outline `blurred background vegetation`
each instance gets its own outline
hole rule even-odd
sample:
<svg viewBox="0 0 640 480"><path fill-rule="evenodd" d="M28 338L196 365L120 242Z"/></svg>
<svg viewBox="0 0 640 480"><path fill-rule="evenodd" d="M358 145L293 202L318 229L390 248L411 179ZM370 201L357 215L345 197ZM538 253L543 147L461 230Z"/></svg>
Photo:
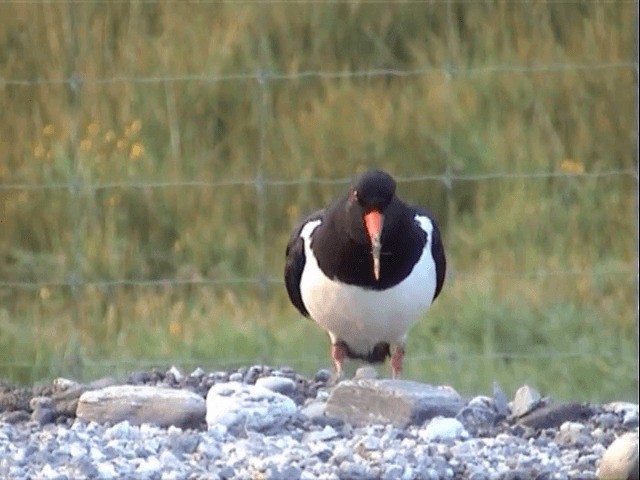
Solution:
<svg viewBox="0 0 640 480"><path fill-rule="evenodd" d="M401 197L429 207L442 225L450 266L445 290L428 314L410 331L405 378L451 385L464 394L489 393L494 379L510 394L527 381L547 395L576 400L637 400L637 241L636 2L452 1L381 3L372 2L2 2L0 10L0 378L26 383L62 375L85 379L157 366L219 368L260 363L291 366L308 375L330 365L328 341L321 330L290 307L281 279L287 236L301 216L324 205L342 191L355 173L376 165L398 176Z"/></svg>

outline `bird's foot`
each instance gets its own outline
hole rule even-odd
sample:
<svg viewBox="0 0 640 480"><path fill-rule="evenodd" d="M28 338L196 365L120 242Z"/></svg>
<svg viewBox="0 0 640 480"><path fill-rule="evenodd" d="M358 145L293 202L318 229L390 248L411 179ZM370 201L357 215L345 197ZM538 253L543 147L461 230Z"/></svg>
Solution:
<svg viewBox="0 0 640 480"><path fill-rule="evenodd" d="M403 361L405 352L404 347L396 346L394 350L390 360L391 368L392 379L398 379L403 369Z"/></svg>
<svg viewBox="0 0 640 480"><path fill-rule="evenodd" d="M331 355L334 363L335 368L335 372L331 377L329 381L332 385L336 384L342 379L343 375L343 364L346 354L345 347L341 343L337 343L332 345Z"/></svg>

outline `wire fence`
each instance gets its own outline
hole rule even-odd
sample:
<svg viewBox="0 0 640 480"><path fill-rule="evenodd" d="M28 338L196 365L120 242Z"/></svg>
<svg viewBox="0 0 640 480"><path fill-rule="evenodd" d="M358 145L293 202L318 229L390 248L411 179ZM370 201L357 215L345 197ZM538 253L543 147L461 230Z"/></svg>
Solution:
<svg viewBox="0 0 640 480"><path fill-rule="evenodd" d="M302 71L290 73L262 70L226 74L190 73L191 74L92 77L76 72L65 78L0 78L0 88L33 88L63 86L76 93L85 85L137 84L160 85L170 83L201 83L214 85L235 82L255 82L261 94L256 115L259 136L255 175L250 177L205 181L197 179L176 181L148 180L101 182L95 183L83 181L77 171L66 182L23 183L0 183L0 192L46 192L55 190L66 191L72 196L78 196L82 192L93 192L117 189L212 189L245 186L254 188L257 200L255 231L262 250L259 275L208 279L197 278L191 279L170 278L154 279L84 279L76 270L65 280L46 281L18 281L0 278L0 288L32 290L47 287L62 287L81 288L90 286L104 288L117 286L174 287L189 285L217 286L224 285L278 285L283 283L282 278L273 276L266 268L265 253L266 232L265 209L269 201L268 187L278 186L331 185L347 185L352 178L335 178L308 176L292 179L267 176L264 171L265 141L270 120L268 112L267 101L272 83L312 79L333 80L398 77L417 77L445 74L448 79L464 76L526 74L553 74L571 72L595 72L630 71L634 75L636 90L638 86L638 61L602 63L559 63L535 65L491 65L467 68L452 65L444 68L392 69L372 69L353 71ZM636 224L636 244L638 240L638 152L636 135L636 169L609 169L577 172L549 171L516 172L494 171L475 173L454 173L450 167L442 174L418 172L414 175L396 177L399 184L431 181L441 182L447 189L458 182L515 181L535 181L559 178L630 178L635 182L636 196L636 211L629 211L629 221ZM637 292L639 283L638 268L639 261L637 254L633 263L601 269L569 269L505 271L501 270L461 271L452 264L448 279L499 276L519 279L525 279L567 276L620 276L635 281ZM514 358L543 357L549 360L597 356L598 352L573 351L563 352L556 351L535 354L506 352L490 354L460 353L469 360L487 357L493 355L497 358ZM443 150L449 166L456 158L450 145L443 145ZM87 366L111 366L113 361L84 361ZM419 354L420 359L431 360L442 357L434 354ZM71 133L74 149L78 148L78 134ZM79 225L84 218L74 218L74 224ZM146 362L137 360L134 366L144 366ZM23 362L14 362L9 366L21 366ZM86 214L78 209L76 213L81 216ZM266 304L269 300L265 296L261 301ZM156 365L151 359L146 365ZM80 112L80 105L76 105L76 112ZM75 242L80 243L81 239L75 237ZM638 128L636 115L636 133Z"/></svg>

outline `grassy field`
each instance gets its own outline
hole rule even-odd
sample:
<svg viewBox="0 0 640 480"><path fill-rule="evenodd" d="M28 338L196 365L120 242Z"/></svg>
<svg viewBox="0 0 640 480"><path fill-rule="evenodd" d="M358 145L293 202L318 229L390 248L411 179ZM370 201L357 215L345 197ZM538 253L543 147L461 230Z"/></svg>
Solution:
<svg viewBox="0 0 640 480"><path fill-rule="evenodd" d="M289 305L281 279L287 235L301 216L329 202L355 173L376 164L401 178L400 196L429 207L441 223L451 269L442 295L410 335L406 378L450 384L463 393L488 393L497 379L509 394L527 381L549 396L582 400L637 399L637 222L635 32L636 12L634 2L446 2L382 4L356 1L331 3L231 2L189 4L124 2L0 4L0 323L0 377L23 383L65 375L83 379L156 366L220 368L261 362L291 365L309 374L329 365L327 337Z"/></svg>

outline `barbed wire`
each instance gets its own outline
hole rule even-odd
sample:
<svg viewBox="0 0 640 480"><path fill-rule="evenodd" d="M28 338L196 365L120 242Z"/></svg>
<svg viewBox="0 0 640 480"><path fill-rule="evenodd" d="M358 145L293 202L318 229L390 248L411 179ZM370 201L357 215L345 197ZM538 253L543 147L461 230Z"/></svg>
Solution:
<svg viewBox="0 0 640 480"><path fill-rule="evenodd" d="M297 80L313 78L326 79L344 79L378 77L402 77L419 76L432 74L463 75L491 74L496 73L561 73L571 71L626 69L624 68L638 69L638 62L628 61L607 63L569 63L518 65L511 64L488 66L484 65L475 67L461 67L454 65L433 66L414 69L375 69L348 71L330 71L312 70L286 73L264 70L226 74L206 74L154 75L99 77L85 77L77 73L66 78L54 79L39 78L31 79L10 78L0 77L0 85L13 86L53 86L68 85L77 90L83 83L98 85L118 83L136 83L201 82L213 83L244 80L256 80L260 82L275 80Z"/></svg>
<svg viewBox="0 0 640 480"><path fill-rule="evenodd" d="M547 350L532 352L511 352L507 351L495 352L467 352L435 353L413 352L406 361L412 362L417 361L464 361L488 359L493 360L508 360L513 361L539 359L550 361L561 359L592 358L604 358L608 357L615 358L610 352L580 351L568 351ZM208 359L184 357L170 357L156 360L148 359L129 359L115 360L87 359L83 361L83 367L88 368L122 367L145 368L165 368L170 365L197 365L201 368L203 364L215 364L219 369L242 363L244 359ZM279 365L296 364L300 365L305 364L319 366L319 356L302 355L290 358L283 357L274 362ZM34 364L26 361L18 361L14 362L0 362L0 368L14 367L19 368L32 368Z"/></svg>
<svg viewBox="0 0 640 480"><path fill-rule="evenodd" d="M312 3L307 0L234 0L233 4L242 5L249 5L266 4L270 5L281 4L307 4L311 3L322 4L358 3L359 4L388 4L388 0L312 0ZM1 0L0 4L106 4L130 3L131 0ZM530 4L545 4L547 3L560 4L597 3L602 4L630 4L636 0L509 0L513 3ZM451 3L458 4L465 3L469 4L478 3L486 3L486 0L394 0L394 3L403 4L444 4ZM229 4L224 0L190 0L189 3L194 5L203 4L209 5L224 4ZM184 0L163 0L163 3L172 4L185 4ZM137 0L136 3L145 4L153 4L158 2L158 0Z"/></svg>
<svg viewBox="0 0 640 480"><path fill-rule="evenodd" d="M266 186L293 186L309 184L336 185L348 184L354 180L350 177L334 178L309 176L295 179L256 178L233 179L213 181L198 181L194 180L176 181L126 181L102 183L64 182L55 182L38 184L28 183L0 183L0 190L47 190L66 189L73 191L80 189L93 190L128 189L198 188L212 188L242 186L255 186L260 183ZM428 181L439 181L447 185L455 181L515 180L524 179L577 178L600 178L618 176L628 176L638 180L638 171L631 169L614 169L605 171L583 172L544 171L532 172L498 172L459 174L446 173L441 175L421 174L409 176L395 176L397 183L408 183Z"/></svg>
<svg viewBox="0 0 640 480"><path fill-rule="evenodd" d="M87 280L76 278L70 278L65 280L37 281L0 281L0 288L29 289L76 287L82 286L107 288L112 287L125 287L129 286L138 287L189 286L207 286L240 285L283 284L282 277L256 275L258 276L233 277L221 279L209 279L205 278L187 279L170 278L156 279L141 279ZM475 271L458 271L451 269L447 274L449 280L485 277L505 277L529 279L538 279L550 277L575 276L582 276L601 277L617 275L638 275L638 264L628 264L619 267L595 270L591 269L571 269L520 271L487 270Z"/></svg>

